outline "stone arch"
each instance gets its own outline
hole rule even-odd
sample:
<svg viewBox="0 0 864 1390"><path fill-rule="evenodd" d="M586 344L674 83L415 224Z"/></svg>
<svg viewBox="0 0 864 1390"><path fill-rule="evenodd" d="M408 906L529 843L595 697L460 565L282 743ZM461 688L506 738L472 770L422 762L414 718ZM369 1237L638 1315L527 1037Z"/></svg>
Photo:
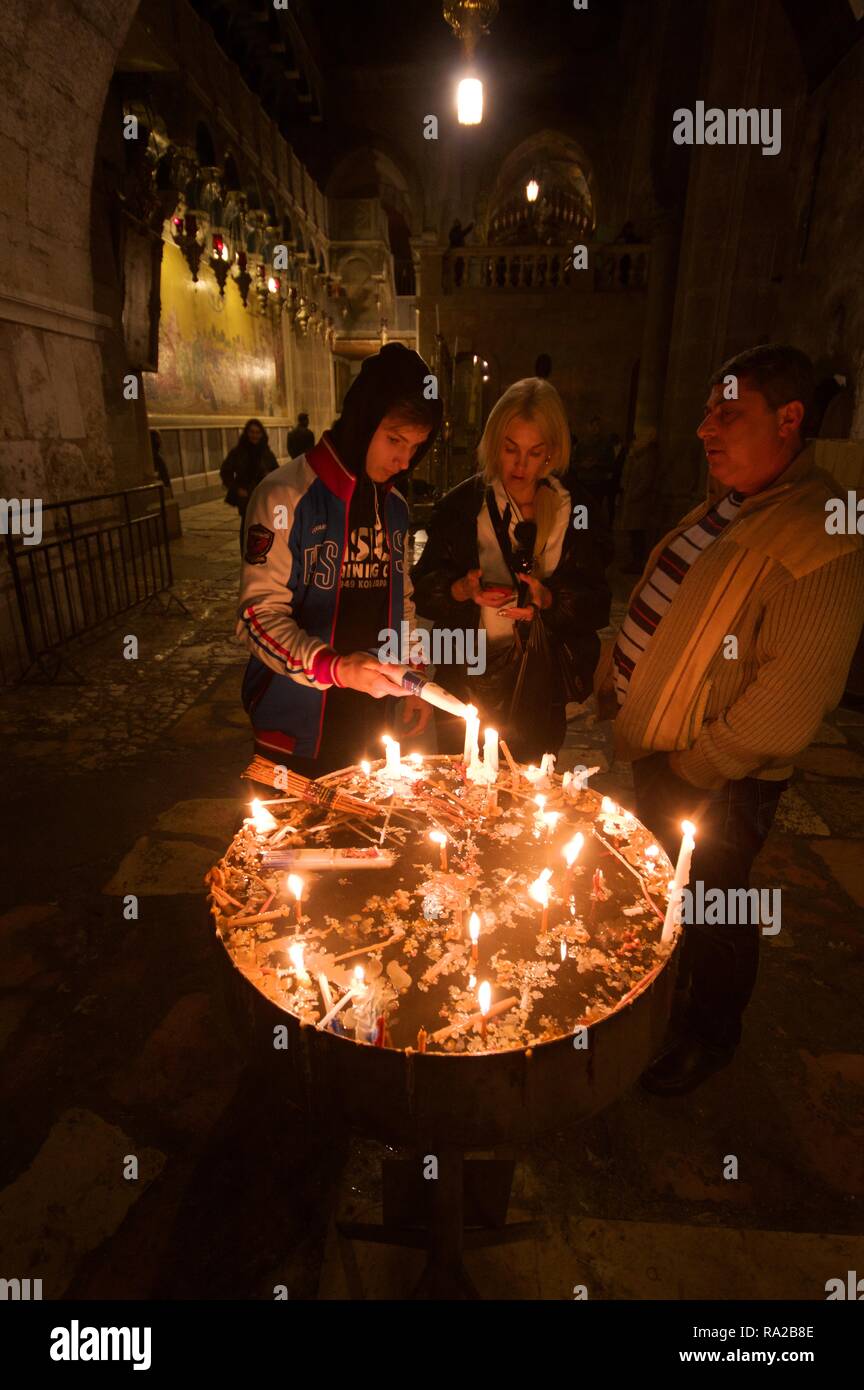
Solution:
<svg viewBox="0 0 864 1390"><path fill-rule="evenodd" d="M559 228L562 232L571 226L581 235L591 236L597 223L597 188L593 165L580 141L565 132L543 129L524 139L503 158L487 198L484 218L483 239L489 242L506 242L511 221L516 239L525 233L518 227L518 219L527 207L524 190L530 177L535 177L540 184L540 202L547 200L546 222L553 231Z"/></svg>
<svg viewBox="0 0 864 1390"><path fill-rule="evenodd" d="M403 217L413 235L422 229L422 189L413 169L405 169L403 160L392 156L385 149L369 144L358 144L338 161L331 172L324 189L326 196L333 198L377 198L384 204L388 204Z"/></svg>

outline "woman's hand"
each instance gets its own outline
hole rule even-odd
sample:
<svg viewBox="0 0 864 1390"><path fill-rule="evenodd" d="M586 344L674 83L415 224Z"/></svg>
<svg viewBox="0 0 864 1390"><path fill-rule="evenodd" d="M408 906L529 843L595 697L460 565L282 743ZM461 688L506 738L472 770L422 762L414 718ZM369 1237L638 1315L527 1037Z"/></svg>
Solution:
<svg viewBox="0 0 864 1390"><path fill-rule="evenodd" d="M534 576L526 574L523 578L529 590L532 606L500 608L501 616L516 621L532 621L536 609L547 609L552 606L553 598L551 591L538 579Z"/></svg>
<svg viewBox="0 0 864 1390"><path fill-rule="evenodd" d="M451 595L456 602L472 601L478 605L499 609L514 596L513 590L489 589L483 589L481 581L481 569L472 570L451 585Z"/></svg>

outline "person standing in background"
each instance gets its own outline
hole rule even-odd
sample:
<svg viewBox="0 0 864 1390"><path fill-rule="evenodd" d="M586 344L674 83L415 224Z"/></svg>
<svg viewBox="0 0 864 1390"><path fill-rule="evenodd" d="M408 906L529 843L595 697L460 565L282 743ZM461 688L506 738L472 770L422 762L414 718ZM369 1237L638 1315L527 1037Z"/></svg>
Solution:
<svg viewBox="0 0 864 1390"><path fill-rule="evenodd" d="M647 554L647 542L656 503L658 461L659 457L657 431L654 426L645 426L638 429L625 459L621 479L621 498L616 529L628 534L629 553L623 566L624 574L641 574Z"/></svg>
<svg viewBox="0 0 864 1390"><path fill-rule="evenodd" d="M307 413L299 412L297 425L288 433L287 446L289 457L293 459L305 453L314 446L315 438L309 427L309 417Z"/></svg>
<svg viewBox="0 0 864 1390"><path fill-rule="evenodd" d="M237 443L225 458L220 470L220 477L226 489L225 504L236 507L240 515L240 546L242 554L246 510L252 493L259 482L277 467L277 461L269 447L267 433L260 420L254 418L247 421Z"/></svg>

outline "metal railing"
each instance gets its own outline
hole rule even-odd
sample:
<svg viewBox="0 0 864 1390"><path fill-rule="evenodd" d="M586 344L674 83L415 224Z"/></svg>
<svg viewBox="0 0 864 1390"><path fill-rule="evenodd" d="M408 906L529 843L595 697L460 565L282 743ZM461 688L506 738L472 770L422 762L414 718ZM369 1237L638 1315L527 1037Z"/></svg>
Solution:
<svg viewBox="0 0 864 1390"><path fill-rule="evenodd" d="M15 612L26 663L16 683L38 676L52 681L64 667L80 680L81 676L61 649L137 604L157 599L173 582L164 489L162 483L42 505L42 539L35 545L25 544L20 538L7 533L5 540ZM168 605L187 611L172 594Z"/></svg>
<svg viewBox="0 0 864 1390"><path fill-rule="evenodd" d="M504 247L486 246L453 248L444 254L442 265L442 285L445 293L479 289L505 291L529 290L533 292L566 289L608 291L644 290L647 284L649 249L645 244L588 243L587 248L587 265L585 269L575 269L573 263L574 246L520 246Z"/></svg>

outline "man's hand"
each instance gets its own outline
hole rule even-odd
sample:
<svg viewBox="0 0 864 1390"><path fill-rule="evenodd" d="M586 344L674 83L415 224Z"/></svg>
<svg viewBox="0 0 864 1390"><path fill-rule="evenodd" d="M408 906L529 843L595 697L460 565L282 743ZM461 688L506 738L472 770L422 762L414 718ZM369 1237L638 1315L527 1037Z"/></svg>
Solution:
<svg viewBox="0 0 864 1390"><path fill-rule="evenodd" d="M432 707L418 696L408 696L401 700L396 712L396 726L401 738L421 734L429 722L432 711Z"/></svg>
<svg viewBox="0 0 864 1390"><path fill-rule="evenodd" d="M367 653L361 651L340 658L337 669L338 678L341 685L367 694L378 699L388 696L403 697L404 692L401 686L389 677L388 670L392 670Z"/></svg>
<svg viewBox="0 0 864 1390"><path fill-rule="evenodd" d="M486 606L499 609L514 596L512 589L508 590L498 589L483 589L481 581L481 572L479 568L471 571L451 585L451 595L457 602L472 601L479 606Z"/></svg>

